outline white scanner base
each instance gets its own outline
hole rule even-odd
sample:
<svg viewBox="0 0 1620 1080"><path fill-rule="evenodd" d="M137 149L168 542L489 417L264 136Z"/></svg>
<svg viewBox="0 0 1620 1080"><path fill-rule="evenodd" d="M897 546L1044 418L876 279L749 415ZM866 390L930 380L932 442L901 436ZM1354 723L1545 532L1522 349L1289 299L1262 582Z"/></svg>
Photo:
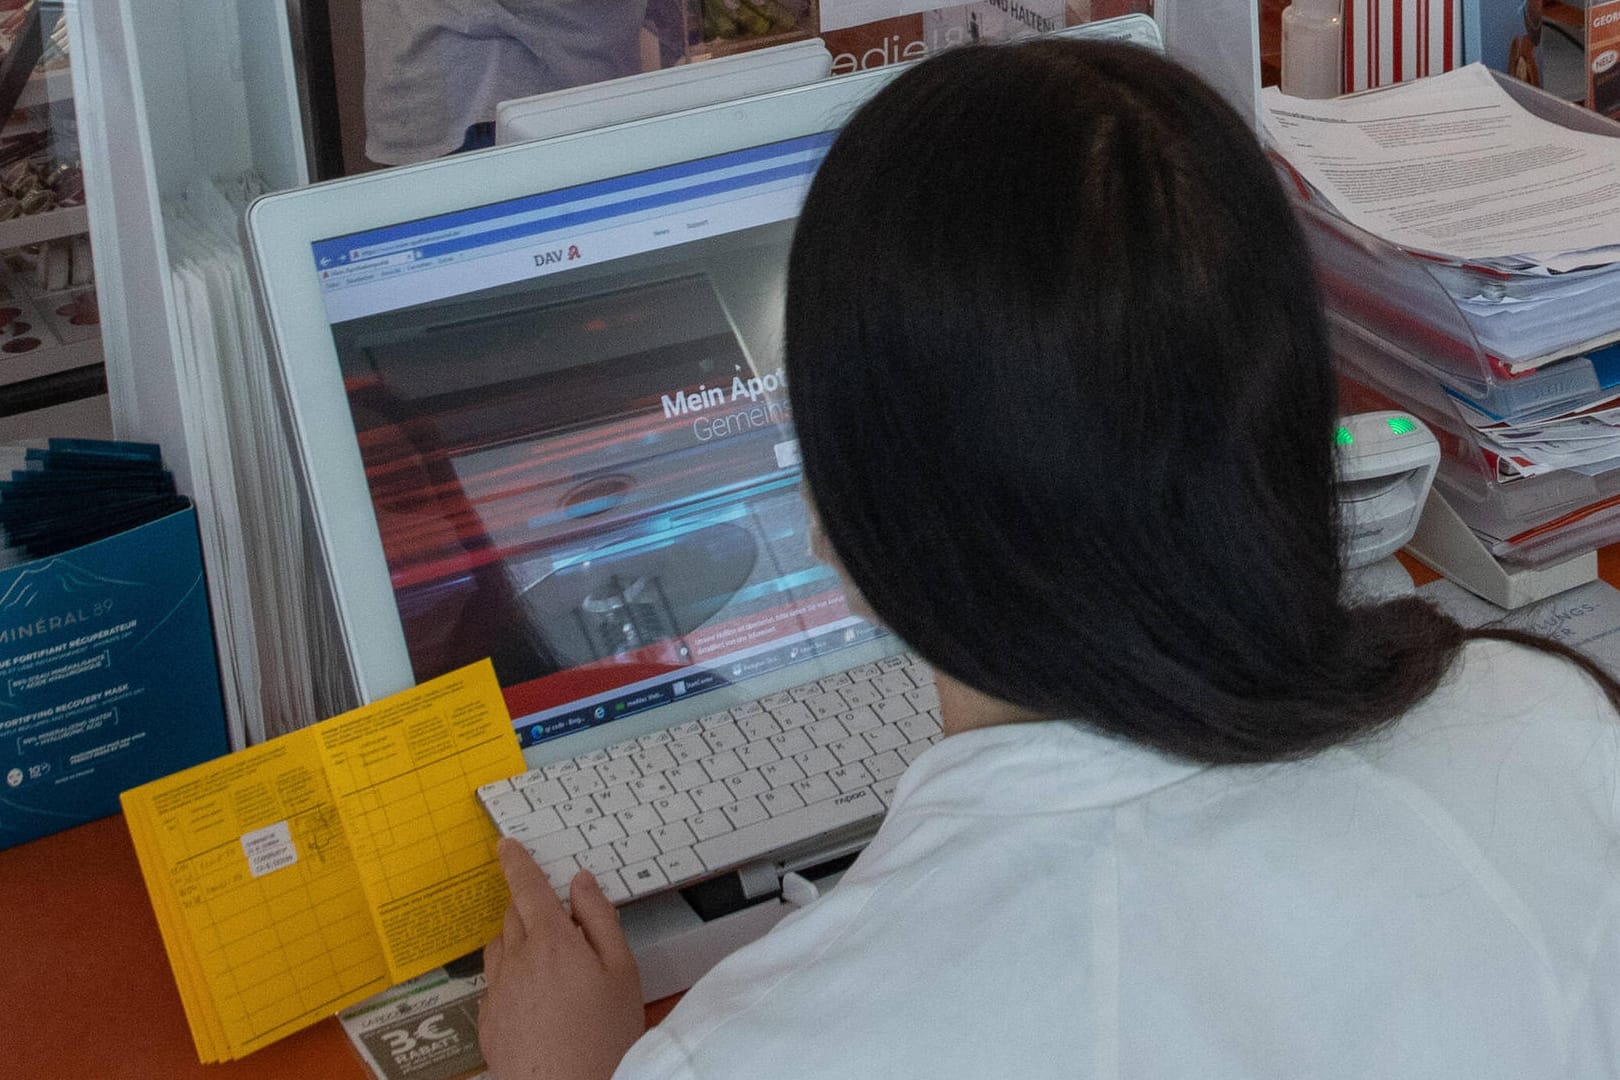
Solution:
<svg viewBox="0 0 1620 1080"><path fill-rule="evenodd" d="M1541 569L1510 570L1496 559L1440 493L1430 490L1418 527L1406 548L1412 555L1445 577L1499 607L1512 610L1598 579L1597 553L1587 552Z"/></svg>

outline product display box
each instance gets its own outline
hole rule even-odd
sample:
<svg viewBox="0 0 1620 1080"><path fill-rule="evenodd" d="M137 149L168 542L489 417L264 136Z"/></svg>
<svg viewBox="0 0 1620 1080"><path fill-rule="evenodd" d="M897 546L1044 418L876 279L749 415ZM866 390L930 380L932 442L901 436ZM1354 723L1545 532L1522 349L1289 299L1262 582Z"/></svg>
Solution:
<svg viewBox="0 0 1620 1080"><path fill-rule="evenodd" d="M121 791L227 752L226 729L194 510L187 508L112 537L0 570L0 848L118 812Z"/></svg>

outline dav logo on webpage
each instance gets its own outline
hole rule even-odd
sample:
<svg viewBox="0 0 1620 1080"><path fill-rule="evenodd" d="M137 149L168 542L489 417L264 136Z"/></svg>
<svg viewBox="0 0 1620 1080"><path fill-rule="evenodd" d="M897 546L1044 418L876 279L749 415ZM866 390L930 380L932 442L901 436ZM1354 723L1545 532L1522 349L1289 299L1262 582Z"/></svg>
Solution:
<svg viewBox="0 0 1620 1080"><path fill-rule="evenodd" d="M535 267L541 267L566 262L570 262L583 258L579 246L571 244L566 246L534 254L533 258Z"/></svg>

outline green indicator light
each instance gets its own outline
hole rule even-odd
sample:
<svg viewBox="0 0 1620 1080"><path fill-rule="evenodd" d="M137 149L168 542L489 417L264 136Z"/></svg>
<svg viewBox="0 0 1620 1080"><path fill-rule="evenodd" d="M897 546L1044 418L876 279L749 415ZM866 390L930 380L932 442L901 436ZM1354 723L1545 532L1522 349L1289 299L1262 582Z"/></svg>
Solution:
<svg viewBox="0 0 1620 1080"><path fill-rule="evenodd" d="M1387 426L1392 433L1397 436L1413 433L1417 428L1416 422L1405 417L1395 417L1387 419Z"/></svg>
<svg viewBox="0 0 1620 1080"><path fill-rule="evenodd" d="M1355 438L1348 428L1340 426L1337 430L1335 438L1336 443L1342 447L1347 447L1353 444Z"/></svg>

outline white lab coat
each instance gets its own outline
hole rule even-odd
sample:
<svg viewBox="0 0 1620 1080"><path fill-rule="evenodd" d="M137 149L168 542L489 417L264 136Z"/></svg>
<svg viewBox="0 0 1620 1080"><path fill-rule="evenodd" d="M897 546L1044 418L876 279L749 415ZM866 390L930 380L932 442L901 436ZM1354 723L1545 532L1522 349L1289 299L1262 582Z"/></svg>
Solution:
<svg viewBox="0 0 1620 1080"><path fill-rule="evenodd" d="M1063 722L1007 726L950 736L919 757L904 776L881 832L837 888L719 965L625 1057L617 1077L964 1078L1364 1078L1380 1080L1579 1080L1620 1076L1620 723L1594 685L1568 663L1522 647L1475 641L1433 696L1383 734L1296 764L1198 768Z"/></svg>

